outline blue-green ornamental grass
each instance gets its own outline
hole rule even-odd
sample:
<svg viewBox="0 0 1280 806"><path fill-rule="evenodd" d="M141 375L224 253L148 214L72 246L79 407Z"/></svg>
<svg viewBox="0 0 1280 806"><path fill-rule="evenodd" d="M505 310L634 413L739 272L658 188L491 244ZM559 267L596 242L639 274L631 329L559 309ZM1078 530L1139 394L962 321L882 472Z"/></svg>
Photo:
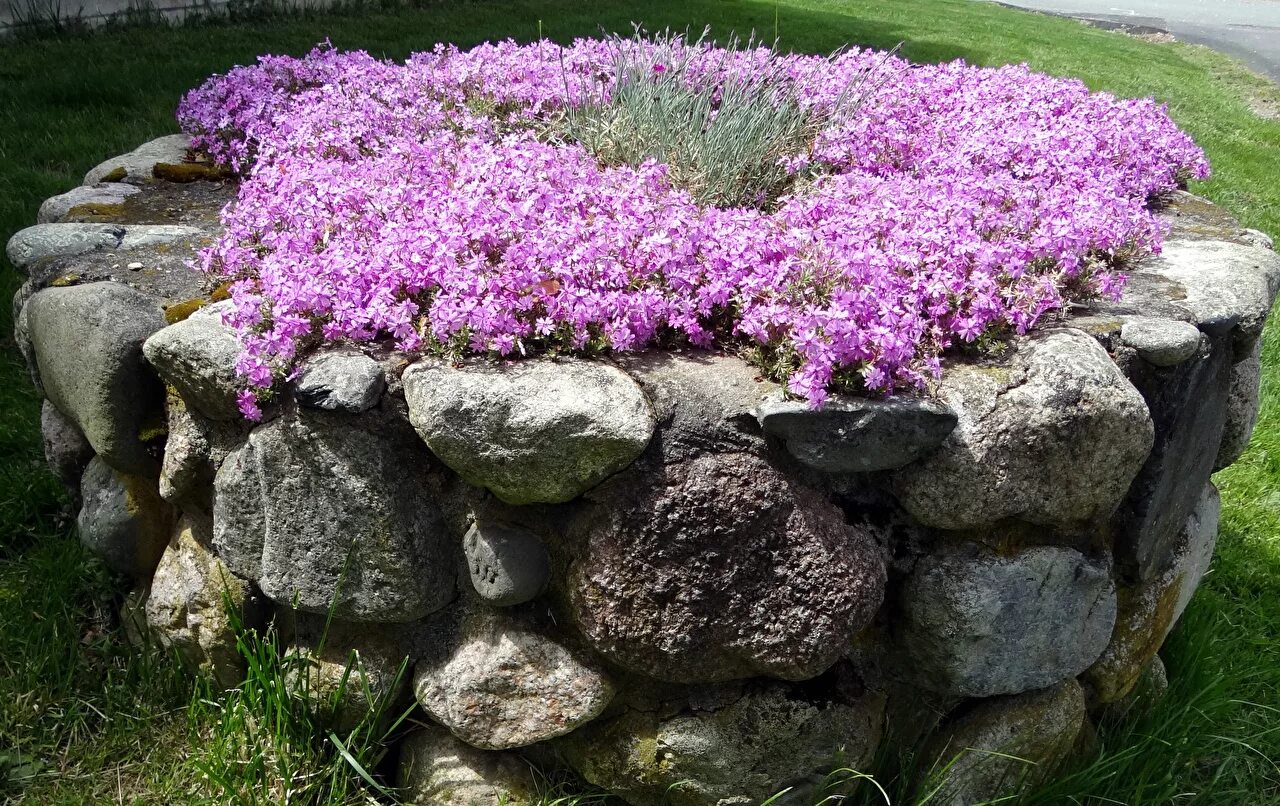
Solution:
<svg viewBox="0 0 1280 806"><path fill-rule="evenodd" d="M609 30L629 34L633 20L653 30L713 27L711 35L773 33L776 13L781 48L826 54L850 42L885 49L903 41L902 55L914 61L968 60L986 65L1025 62L1038 71L1083 78L1092 88L1133 97L1154 95L1209 154L1215 178L1192 188L1238 215L1244 225L1280 235L1280 123L1250 110L1280 110L1280 92L1222 57L1188 45L1152 44L1056 19L963 0L728 2L724 0L661 0L643 5L497 0L392 10L370 8L342 17L309 14L170 30L145 29L0 45L0 238L32 223L41 200L78 184L86 169L173 128L173 111L183 90L263 52L303 53L330 34L335 45L398 59L438 41L468 44L511 36L531 41L541 33L561 41ZM293 780L293 804L394 802L366 782L303 708L284 716L281 697L217 693L185 672L163 650L130 648L114 618L127 587L103 571L77 544L58 484L44 468L38 429L39 402L9 341L0 362L0 583L0 801L33 804L267 804ZM1280 365L1280 321L1273 317L1264 340L1262 410L1250 451L1217 478L1224 506L1217 558L1163 654L1171 689L1155 708L1122 725L1103 723L1097 748L1045 789L1020 801L1035 804L1265 804L1280 800ZM289 758L256 767L234 763L246 740L248 723L308 739L272 745ZM896 758L876 768L879 786L861 785L853 802L910 804ZM381 786L387 785L390 759L377 760L377 743L338 737ZM250 638L245 653L281 653L267 635ZM586 794L555 790L547 798L569 804ZM0 332L12 333L9 306L0 304ZM11 295L19 279L5 266L2 290Z"/></svg>

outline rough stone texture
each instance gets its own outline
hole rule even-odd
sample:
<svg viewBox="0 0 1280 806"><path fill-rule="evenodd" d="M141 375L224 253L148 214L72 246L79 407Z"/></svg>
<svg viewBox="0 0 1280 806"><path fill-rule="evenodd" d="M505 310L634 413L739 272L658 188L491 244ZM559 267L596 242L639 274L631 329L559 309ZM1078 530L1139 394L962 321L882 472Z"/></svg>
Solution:
<svg viewBox="0 0 1280 806"><path fill-rule="evenodd" d="M405 803L411 806L531 806L540 803L531 767L515 754L476 749L458 740L446 731L434 726L424 726L406 736L401 743L397 782Z"/></svg>
<svg viewBox="0 0 1280 806"><path fill-rule="evenodd" d="M1148 317L1136 317L1125 321L1120 332L1122 342L1135 349L1141 358L1158 367L1173 366L1191 358L1198 353L1202 335L1195 326L1186 322Z"/></svg>
<svg viewBox="0 0 1280 806"><path fill-rule="evenodd" d="M171 134L148 141L129 153L111 158L94 167L84 177L84 185L92 185L105 181L139 184L153 181L156 163L175 165L183 163L187 158L190 147L190 137L185 134Z"/></svg>
<svg viewBox="0 0 1280 806"><path fill-rule="evenodd" d="M1280 286L1280 255L1261 247L1221 241L1175 241L1165 242L1161 255L1145 262L1143 268L1181 285L1185 295L1176 303L1189 312L1200 329L1213 336L1232 335L1237 344L1250 345L1261 333Z"/></svg>
<svg viewBox="0 0 1280 806"><path fill-rule="evenodd" d="M131 196L140 192L139 188L133 185L115 182L105 182L97 184L77 187L67 192L47 199L41 206L38 213L37 222L41 224L61 222L73 213L100 214L122 210L124 201Z"/></svg>
<svg viewBox="0 0 1280 806"><path fill-rule="evenodd" d="M688 350L675 353L652 351L619 355L615 360L641 387L652 404L660 427L652 443L667 461L683 460L703 453L729 450L764 454L766 448L755 414L757 406L764 397L781 393L780 386L761 379L759 370L737 357L704 351Z"/></svg>
<svg viewBox="0 0 1280 806"><path fill-rule="evenodd" d="M618 664L661 679L682 682L709 682L761 674L796 680L818 675L835 662L852 636L871 619L883 597L886 568L870 531L846 524L841 513L817 493L799 485L756 456L740 453L710 454L663 467L636 467L589 495L594 504L573 528L580 544L566 584L573 617L593 647Z"/></svg>
<svg viewBox="0 0 1280 806"><path fill-rule="evenodd" d="M463 548L472 585L480 597L492 605L505 607L523 603L536 597L546 588L550 575L550 560L547 550L538 535L521 528L486 519L478 519L464 535Z"/></svg>
<svg viewBox="0 0 1280 806"><path fill-rule="evenodd" d="M404 711L409 689L409 667L406 652L396 637L394 628L330 620L327 624L325 617L296 614L294 621L293 649L303 663L288 674L290 682L305 693L317 710L329 720L328 726L341 735L351 731L363 722L371 722L375 728L384 727Z"/></svg>
<svg viewBox="0 0 1280 806"><path fill-rule="evenodd" d="M1226 402L1225 419L1222 438L1214 466L1215 471L1230 465L1240 458L1248 447L1259 414L1261 381L1261 366L1260 361L1261 341L1257 341L1246 356L1232 365L1230 372L1230 385Z"/></svg>
<svg viewBox="0 0 1280 806"><path fill-rule="evenodd" d="M406 370L403 380L411 422L434 453L467 482L490 489L502 500L514 504L567 502L630 464L642 453L654 430L654 416L641 390L620 370L601 363L585 361L537 361L504 365L472 364L459 369L439 364L418 364Z"/></svg>
<svg viewBox="0 0 1280 806"><path fill-rule="evenodd" d="M454 596L454 562L448 548L432 490L431 460L404 421L372 412L355 417L301 409L253 430L247 444L226 458L215 479L214 540L219 553L235 572L257 582L263 592L278 603L292 603L307 612L326 613L332 605L336 617L358 621L410 622L440 608Z"/></svg>
<svg viewBox="0 0 1280 806"><path fill-rule="evenodd" d="M978 703L933 739L922 753L924 761L919 777L925 782L917 788L917 792L935 792L928 802L956 806L990 802L996 798L1013 795L1052 774L1055 765L1070 755L1087 721L1083 692L1076 680L1068 680L1051 688L1012 696L995 698Z"/></svg>
<svg viewBox="0 0 1280 806"><path fill-rule="evenodd" d="M187 402L205 416L217 420L241 419L235 398L244 384L235 374L235 363L241 351L239 341L232 329L220 320L225 303L202 308L183 320L163 328L147 339L143 347L146 358L164 380L173 385Z"/></svg>
<svg viewBox="0 0 1280 806"><path fill-rule="evenodd" d="M245 440L249 429L246 421L213 421L190 409L180 397L170 396L167 405L168 432L159 480L159 492L162 498L200 522L203 527L211 528L213 507L214 475L225 458Z"/></svg>
<svg viewBox="0 0 1280 806"><path fill-rule="evenodd" d="M154 476L159 463L147 451L141 438L146 427L160 423L161 388L142 358L142 343L150 334L164 326L163 314L153 300L119 283L96 283L87 285L46 289L35 294L24 307L37 363L47 398L79 427L100 458L123 472Z"/></svg>
<svg viewBox="0 0 1280 806"><path fill-rule="evenodd" d="M969 544L951 551L922 557L903 586L898 641L920 686L937 691L965 696L1010 694L1051 685L1086 670L1106 648L1116 619L1116 591L1106 568L1095 564L1072 548L1035 547L1007 557L989 553Z"/></svg>
<svg viewBox="0 0 1280 806"><path fill-rule="evenodd" d="M463 621L452 649L437 656L418 659L413 684L418 701L428 713L460 739L477 748L498 750L526 746L568 733L599 715L614 697L614 683L602 670L541 632L504 616L501 611L494 613L476 610Z"/></svg>
<svg viewBox="0 0 1280 806"><path fill-rule="evenodd" d="M1147 403L1155 428L1154 446L1116 515L1115 556L1122 572L1129 578L1148 579L1161 569L1213 470L1223 437L1230 385L1230 346L1226 337L1203 340L1198 356L1177 366L1163 369L1136 362L1128 368L1129 376Z"/></svg>
<svg viewBox="0 0 1280 806"><path fill-rule="evenodd" d="M46 399L42 404L41 419L41 428L44 452L47 464L57 477L74 493L73 497L78 500L80 480L88 464L94 455L93 449L78 427Z"/></svg>
<svg viewBox="0 0 1280 806"><path fill-rule="evenodd" d="M376 405L386 385L383 370L372 358L355 351L331 351L318 354L305 362L295 386L295 396L300 404L311 408L352 413L364 412Z"/></svg>
<svg viewBox="0 0 1280 806"><path fill-rule="evenodd" d="M1115 627L1107 648L1081 678L1089 685L1092 702L1111 703L1127 696L1178 620L1209 566L1216 542L1220 504L1218 493L1212 484L1207 484L1199 498L1195 509L1180 532L1173 554L1160 574L1149 581L1120 587Z"/></svg>
<svg viewBox="0 0 1280 806"><path fill-rule="evenodd" d="M926 398L902 396L881 400L834 396L819 410L812 410L803 402L768 399L757 409L757 416L765 433L778 438L798 461L816 470L833 473L865 472L898 468L915 460L937 448L957 425L956 414L943 404Z"/></svg>
<svg viewBox="0 0 1280 806"><path fill-rule="evenodd" d="M13 235L7 244L6 253L10 261L18 271L28 275L37 261L50 258L74 256L92 252L124 252L183 241L202 234L200 229L184 225L124 225L108 223L48 223L26 228Z"/></svg>
<svg viewBox="0 0 1280 806"><path fill-rule="evenodd" d="M721 804L758 804L790 786L792 790L775 803L811 804L832 793L820 791L824 776L841 767L866 770L880 741L885 700L879 695L856 692L813 692L779 683L757 685L724 706L709 710L689 707L672 715L653 710L627 710L620 716L593 724L563 740L564 755L587 781L612 791L634 806L717 806Z"/></svg>
<svg viewBox="0 0 1280 806"><path fill-rule="evenodd" d="M1274 250L1274 239L1268 234L1258 230L1250 228L1245 228L1242 232L1241 237L1246 241L1253 245L1270 250Z"/></svg>
<svg viewBox="0 0 1280 806"><path fill-rule="evenodd" d="M190 522L180 522L175 533L155 570L145 608L146 623L164 646L175 648L187 661L208 671L220 686L228 688L238 685L244 673L243 660L236 647L236 636L228 607L235 611L246 626L253 626L254 599L249 584L232 574L221 560L196 538Z"/></svg>
<svg viewBox="0 0 1280 806"><path fill-rule="evenodd" d="M940 396L958 413L959 424L937 451L896 473L895 489L902 506L924 525L950 529L981 528L1006 518L1017 518L1036 524L1066 526L1087 523L1113 513L1152 446L1152 426L1145 402L1094 339L1079 330L1064 329L1035 336L1017 353L1010 368L952 367L942 377Z"/></svg>
<svg viewBox="0 0 1280 806"><path fill-rule="evenodd" d="M1165 665L1159 655L1154 655L1138 676L1137 681L1126 695L1116 701L1102 705L1095 702L1090 702L1090 714L1097 714L1096 719L1100 722L1105 721L1113 724L1125 721L1149 712L1167 693L1169 686L1168 674Z"/></svg>
<svg viewBox="0 0 1280 806"><path fill-rule="evenodd" d="M40 378L35 353L35 349L30 337L29 319L26 304L37 289L30 281L23 283L15 294L12 303L12 311L14 326L14 342L25 363L33 386L39 394L44 395L43 383Z"/></svg>
<svg viewBox="0 0 1280 806"><path fill-rule="evenodd" d="M114 570L141 580L149 579L165 550L174 520L171 508L159 497L152 480L115 471L99 458L95 457L88 465L81 482L82 506L77 520L80 540Z"/></svg>

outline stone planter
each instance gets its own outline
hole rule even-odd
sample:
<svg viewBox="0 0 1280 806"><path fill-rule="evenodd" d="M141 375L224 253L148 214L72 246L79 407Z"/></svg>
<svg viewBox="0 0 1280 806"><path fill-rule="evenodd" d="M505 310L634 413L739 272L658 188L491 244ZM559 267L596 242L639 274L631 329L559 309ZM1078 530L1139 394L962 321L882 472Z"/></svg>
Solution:
<svg viewBox="0 0 1280 806"><path fill-rule="evenodd" d="M18 341L47 400L44 424L49 465L76 489L82 539L151 594L142 612L160 637L228 683L238 670L221 591L248 613L268 612L324 675L356 650L361 672L393 697L394 671L407 656L412 693L435 728L406 740L401 782L424 803L525 802L533 790L519 755L561 763L634 805L755 803L788 786L794 802L820 798L824 775L838 766L866 771L883 745L922 747L920 782L946 767L943 802L960 804L996 795L1009 780L1029 781L1009 755L1049 770L1091 732L1088 713L1124 700L1152 664L1213 556L1219 501L1209 476L1243 452L1258 409L1259 336L1280 285L1280 256L1206 200L1178 193L1163 212L1172 230L1163 254L1133 267L1124 299L1067 312L990 358L949 360L934 398L835 399L819 412L791 402L737 357L704 351L650 352L607 359L442 364L373 346L334 348L311 357L260 425L243 423L234 410L236 342L203 280L184 263L217 230L217 209L234 198L234 186L197 162L172 171L177 146L170 137L104 168L126 184L80 188L43 206L44 223L14 235L9 258L29 278L15 300ZM316 624L332 611L339 648L316 653ZM351 703L342 718L358 720L371 704Z"/></svg>

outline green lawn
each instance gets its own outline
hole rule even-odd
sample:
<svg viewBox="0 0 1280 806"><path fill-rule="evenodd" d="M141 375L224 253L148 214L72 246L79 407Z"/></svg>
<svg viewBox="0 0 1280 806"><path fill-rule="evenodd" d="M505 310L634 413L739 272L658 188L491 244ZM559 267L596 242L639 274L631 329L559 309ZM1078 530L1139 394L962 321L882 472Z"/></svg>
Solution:
<svg viewBox="0 0 1280 806"><path fill-rule="evenodd" d="M777 3L718 0L663 0L628 4L497 0L343 16L315 16L167 30L133 29L95 36L0 45L0 239L33 222L40 200L70 188L96 162L174 129L173 111L181 92L213 73L267 52L301 53L320 40L398 58L442 40L465 45L493 38L569 37L644 24L778 35L785 49L828 51L849 43L888 47L904 41L903 54L920 62L962 58L981 65L1025 61L1043 72L1081 77L1092 87L1130 96L1155 95L1210 154L1215 178L1194 188L1235 212L1246 225L1280 235L1280 122L1257 117L1250 108L1278 109L1275 89L1205 49L1143 42L1064 21L961 0L787 0ZM135 653L112 622L125 590L85 556L74 539L58 486L41 465L37 399L8 341L0 361L0 616L0 797L36 804L281 802L281 779L309 782L288 803L369 803L358 778L328 745L280 742L265 764L228 763L247 749L234 738L251 728L278 739L293 729L277 714L264 733L252 697L236 703L237 713L210 705L175 664L158 653ZM1280 322L1273 318L1264 355L1263 411L1250 453L1220 477L1225 516L1214 568L1165 651L1173 688L1157 710L1127 727L1103 731L1098 753L1056 786L1027 802L1156 804L1171 803L1255 804L1280 802L1280 379ZM231 788L217 781L254 768L258 777ZM9 295L18 281L6 265L0 283ZM6 338L13 328L5 296L0 325Z"/></svg>

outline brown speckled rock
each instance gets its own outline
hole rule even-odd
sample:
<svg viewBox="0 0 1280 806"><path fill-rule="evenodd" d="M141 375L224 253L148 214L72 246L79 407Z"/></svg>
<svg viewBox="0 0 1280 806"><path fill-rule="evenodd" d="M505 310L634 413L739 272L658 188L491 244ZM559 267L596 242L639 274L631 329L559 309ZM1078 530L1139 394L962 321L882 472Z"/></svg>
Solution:
<svg viewBox="0 0 1280 806"><path fill-rule="evenodd" d="M565 584L574 618L593 647L621 666L661 679L680 682L706 682L761 675L797 680L817 676L833 664L854 634L868 622L883 598L886 569L875 539L867 529L846 524L842 514L816 492L793 482L765 461L747 453L710 454L660 467L648 462L617 477L588 496L594 504L573 527L581 547Z"/></svg>

